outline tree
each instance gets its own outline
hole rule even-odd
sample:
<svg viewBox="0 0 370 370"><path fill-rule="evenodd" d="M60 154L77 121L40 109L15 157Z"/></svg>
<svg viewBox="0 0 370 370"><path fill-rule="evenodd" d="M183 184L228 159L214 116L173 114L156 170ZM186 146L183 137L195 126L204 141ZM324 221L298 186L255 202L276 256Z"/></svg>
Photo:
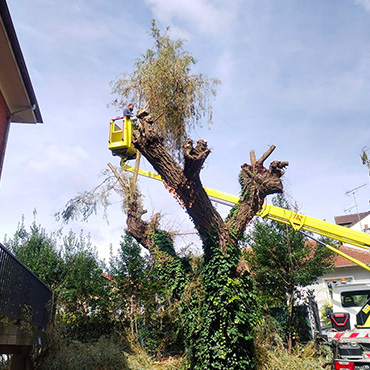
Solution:
<svg viewBox="0 0 370 370"><path fill-rule="evenodd" d="M167 281L163 281L163 268L154 262L152 258L147 255L143 257L141 246L126 232L121 243L117 256L111 256L109 273L111 278L114 298L120 306L118 311L129 324L132 337L136 337L144 348L151 354L161 357L165 355L175 355L182 354L184 349L182 324L178 314L178 305L173 299L171 292L168 288Z"/></svg>
<svg viewBox="0 0 370 370"><path fill-rule="evenodd" d="M45 229L36 223L35 219L31 225L30 231L27 231L24 222L24 218L23 217L13 237L5 239L4 244L7 248L31 270L46 284L51 288L54 289L59 285L64 272L64 263L61 251L57 249L57 242L53 235L48 235ZM36 211L34 213L36 217Z"/></svg>
<svg viewBox="0 0 370 370"><path fill-rule="evenodd" d="M110 298L110 290L106 289L108 282L102 275L104 268L89 240L81 234L77 236L72 231L62 239L62 243L58 244L58 240L53 234L49 234L34 220L28 232L25 226L23 218L13 237L5 240L4 245L46 284L51 288L57 298L56 305L56 314L55 321L58 327L65 329L65 334L71 338L85 341L91 339L97 339L102 335L113 333L116 323L113 306L114 302Z"/></svg>
<svg viewBox="0 0 370 370"><path fill-rule="evenodd" d="M148 49L141 59L136 60L134 72L130 74L125 73L116 81L112 83L112 91L117 97L111 104L123 108L128 102L133 102L140 106L149 105L156 124L154 129L163 135L167 149L177 154L181 150L182 144L188 133L189 129L199 125L202 117L206 114L208 123L212 123L212 107L210 98L216 95L215 85L219 84L219 80L207 77L201 74L190 74L191 68L196 62L195 58L183 49L183 40L172 41L168 34L169 28L163 35L152 20L151 34L155 43L153 49Z"/></svg>
<svg viewBox="0 0 370 370"><path fill-rule="evenodd" d="M198 232L203 244L204 262L201 274L202 289L194 293L193 300L198 302L197 311L187 318L184 310L186 336L192 355L192 368L197 369L242 369L255 368L252 331L257 318L256 309L250 278L242 267L239 241L242 237L247 224L262 207L265 196L282 190L281 177L287 162L273 162L268 170L262 166L275 148L271 147L258 161L251 151L251 164L244 164L239 177L242 188L240 202L231 211L225 222L213 206L202 186L199 174L205 160L210 152L205 141L200 140L195 147L190 139L184 143L184 168L180 166L166 150L162 139L152 127L152 122L148 120L148 116L142 116L132 139L134 144L162 177L167 187L174 194L190 216ZM165 263L171 266L172 275L168 277L169 285L173 287L173 292L182 300L185 293L188 279L186 263L176 255L171 236L160 230L156 218L149 222L142 220L143 212L134 197L129 204L127 223L128 230L136 240ZM194 316L198 320L194 324Z"/></svg>
<svg viewBox="0 0 370 370"><path fill-rule="evenodd" d="M246 254L251 268L253 270L256 287L262 292L265 302L268 302L270 307L286 307L288 312L287 335L288 349L290 353L292 346L292 338L294 331L293 325L294 313L294 300L300 295L300 288L315 283L319 277L330 270L333 265L333 253L320 244L309 242L306 237L289 226L275 221L263 220L256 220L250 238L251 252ZM278 196L273 199L274 205L288 209L292 209L284 196Z"/></svg>
<svg viewBox="0 0 370 370"><path fill-rule="evenodd" d="M247 225L257 212L261 210L265 196L283 191L281 179L288 162L273 161L267 169L263 165L276 147L272 146L257 160L254 151L250 151L250 164L242 164L239 176L241 188L240 201L231 211L225 221L213 206L201 183L200 172L211 150L203 139L195 144L184 136L190 123L196 121L207 107L202 102L208 102L211 91L203 88L209 86L209 80L200 76L196 78L190 74L190 66L195 60L183 52L181 41L171 41L167 34L161 35L155 26L151 31L157 46L155 50L149 50L142 60L138 62L131 83L126 79L117 82L116 92L121 94L117 102L123 101L131 94L146 105L138 114L138 121L133 132L133 144L161 176L167 189L173 194L190 217L201 239L204 255L198 277L187 258L180 257L176 252L171 234L160 229L160 218L157 214L149 221L142 218L145 213L141 204L139 194L124 199L127 205L127 230L151 255L174 300L179 302L187 346L191 357L191 368L196 369L254 369L256 365L253 340L253 330L258 317L258 312L250 276L244 267L239 243ZM69 211L61 216L76 215L82 200L76 198L67 204ZM114 170L118 183L122 188L122 195L127 187L127 179ZM182 153L174 156L173 151L182 147Z"/></svg>
<svg viewBox="0 0 370 370"><path fill-rule="evenodd" d="M141 313L143 293L151 290L149 275L150 267L147 259L141 255L141 248L139 244L134 241L130 234L126 232L120 244L120 248L117 256L111 255L110 260L109 273L115 293L115 299L120 302L119 310L123 319L129 321L132 335L138 335L138 319Z"/></svg>
<svg viewBox="0 0 370 370"><path fill-rule="evenodd" d="M369 175L370 173L370 163L369 152L370 148L366 146L362 149L360 156L362 163L362 164L367 166L369 170Z"/></svg>
<svg viewBox="0 0 370 370"><path fill-rule="evenodd" d="M69 337L85 342L93 339L97 339L103 335L108 335L114 332L116 326L116 322L114 312L114 303L111 299L110 291L107 287L109 282L103 275L105 266L99 259L96 251L91 244L89 238L82 235L78 236L71 231L68 235L64 237L63 244L65 266L65 273L56 292L58 299L57 321L63 328Z"/></svg>

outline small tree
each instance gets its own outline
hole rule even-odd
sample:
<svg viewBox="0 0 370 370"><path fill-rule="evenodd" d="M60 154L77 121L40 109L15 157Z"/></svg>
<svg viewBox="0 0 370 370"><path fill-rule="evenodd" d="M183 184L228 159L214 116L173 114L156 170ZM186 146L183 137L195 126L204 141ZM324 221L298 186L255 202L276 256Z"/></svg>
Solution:
<svg viewBox="0 0 370 370"><path fill-rule="evenodd" d="M143 293L149 291L151 287L149 276L150 267L147 259L141 255L141 248L139 244L134 241L130 234L126 232L120 244L120 248L117 256L111 254L109 266L109 272L115 294L115 298L120 304L119 310L123 319L128 320L130 324L131 334L138 335L138 319L141 313Z"/></svg>
<svg viewBox="0 0 370 370"><path fill-rule="evenodd" d="M65 270L65 266L61 251L57 247L57 242L53 235L49 235L44 228L37 224L35 219L32 224L28 232L24 223L24 219L22 216L22 220L12 238L6 238L4 244L8 249L42 280L46 284L54 290L60 283Z"/></svg>
<svg viewBox="0 0 370 370"><path fill-rule="evenodd" d="M121 302L120 309L125 319L129 322L131 334L137 338L141 344L150 353L158 356L178 354L184 353L184 341L181 321L178 314L178 303L174 300L168 285L168 281L164 280L163 267L150 257L141 255L141 246L133 240L132 236L126 231L117 256L111 256L110 263L110 273L115 300Z"/></svg>
<svg viewBox="0 0 370 370"><path fill-rule="evenodd" d="M306 237L289 226L273 221L257 219L250 236L251 252L246 254L252 270L256 286L262 293L264 300L268 302L270 307L286 307L288 312L287 335L288 349L290 353L292 346L292 337L294 332L293 323L294 309L293 311L294 301L300 294L299 288L315 283L319 277L330 270L333 265L333 253L323 246L308 241ZM280 207L288 209L292 208L283 196L278 196L273 199L273 203Z"/></svg>
<svg viewBox="0 0 370 370"><path fill-rule="evenodd" d="M58 303L57 322L63 326L68 336L81 341L87 341L98 338L103 335L108 335L114 332L116 324L114 313L114 301L111 300L110 291L107 287L109 282L102 274L105 267L98 257L96 250L91 244L89 238L82 235L78 236L71 231L63 240L64 258L66 267L64 276L57 290Z"/></svg>

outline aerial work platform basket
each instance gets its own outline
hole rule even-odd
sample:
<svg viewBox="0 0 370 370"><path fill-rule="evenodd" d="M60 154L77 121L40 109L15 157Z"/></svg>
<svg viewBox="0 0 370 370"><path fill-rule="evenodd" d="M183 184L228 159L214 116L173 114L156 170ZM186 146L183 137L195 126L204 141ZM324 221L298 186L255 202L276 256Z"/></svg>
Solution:
<svg viewBox="0 0 370 370"><path fill-rule="evenodd" d="M114 119L111 119L109 132L108 147L111 151L112 155L121 157L125 161L136 158L136 150L132 144L132 131L134 126L132 121L126 117L119 117ZM116 122L122 119L122 127Z"/></svg>

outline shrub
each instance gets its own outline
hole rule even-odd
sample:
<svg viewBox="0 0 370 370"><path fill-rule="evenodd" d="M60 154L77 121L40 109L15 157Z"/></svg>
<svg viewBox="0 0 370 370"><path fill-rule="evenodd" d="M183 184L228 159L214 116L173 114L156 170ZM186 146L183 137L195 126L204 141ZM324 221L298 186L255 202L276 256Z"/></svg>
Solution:
<svg viewBox="0 0 370 370"><path fill-rule="evenodd" d="M63 338L55 329L48 329L45 337L43 341L43 347L40 349L35 348L33 354L35 366L38 370L124 370L129 369L125 355L121 351L118 345L102 336L97 342L91 343L83 343Z"/></svg>

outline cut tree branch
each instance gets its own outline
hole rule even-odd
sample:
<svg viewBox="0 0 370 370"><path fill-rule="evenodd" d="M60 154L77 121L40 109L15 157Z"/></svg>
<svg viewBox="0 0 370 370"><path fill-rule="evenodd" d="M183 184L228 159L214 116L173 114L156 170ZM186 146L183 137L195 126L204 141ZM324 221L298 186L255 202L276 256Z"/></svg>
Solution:
<svg viewBox="0 0 370 370"><path fill-rule="evenodd" d="M131 194L129 198L129 203L127 213L127 225L129 233L144 247L149 250L151 243L148 237L150 230L149 223L142 220L142 215L146 213L139 204L133 195ZM108 163L109 168L110 168L117 180L124 189L126 185L122 180L119 174L111 163Z"/></svg>
<svg viewBox="0 0 370 370"><path fill-rule="evenodd" d="M264 162L272 153L275 149L276 147L275 145L271 145L269 149L264 153L258 161L261 166L263 166Z"/></svg>
<svg viewBox="0 0 370 370"><path fill-rule="evenodd" d="M184 144L184 172L185 176L189 179L193 177L194 178L199 175L200 172L206 159L210 153L210 150L207 145L207 142L203 140L199 140L195 148L193 146L193 142L191 139L187 139Z"/></svg>
<svg viewBox="0 0 370 370"><path fill-rule="evenodd" d="M255 152L256 151L252 150L250 152L250 158L251 166L253 169L256 163L256 159Z"/></svg>
<svg viewBox="0 0 370 370"><path fill-rule="evenodd" d="M271 155L276 146L272 146L252 165L244 164L241 166L240 179L242 190L240 200L238 206L233 209L229 218L225 225L227 229L233 231L232 236L235 240L239 240L243 233L247 225L251 220L262 208L263 203L266 196L275 193L280 193L284 190L281 180L285 168L290 163L279 161L275 161L271 163L269 169L263 167L264 161ZM254 162L255 154L252 150L250 155L252 163Z"/></svg>

